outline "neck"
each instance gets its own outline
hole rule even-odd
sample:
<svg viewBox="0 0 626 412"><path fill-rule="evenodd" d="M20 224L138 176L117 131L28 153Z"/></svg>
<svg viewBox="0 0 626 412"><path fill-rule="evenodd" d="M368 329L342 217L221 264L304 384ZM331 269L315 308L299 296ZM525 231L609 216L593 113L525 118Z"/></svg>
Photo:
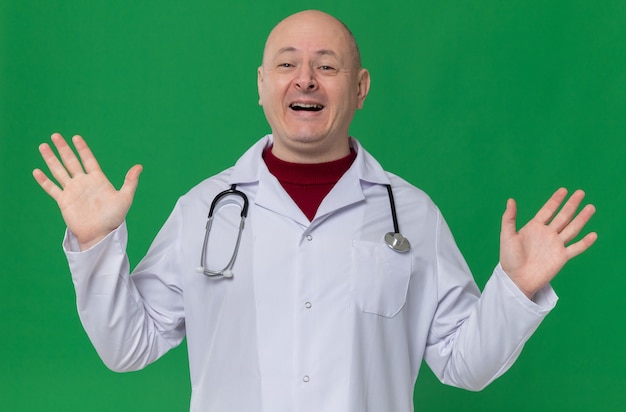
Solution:
<svg viewBox="0 0 626 412"><path fill-rule="evenodd" d="M294 147L288 147L276 139L271 149L272 153L276 158L286 162L301 164L314 164L331 162L347 157L351 152L348 137L343 142L332 147L315 147L311 144L304 143Z"/></svg>

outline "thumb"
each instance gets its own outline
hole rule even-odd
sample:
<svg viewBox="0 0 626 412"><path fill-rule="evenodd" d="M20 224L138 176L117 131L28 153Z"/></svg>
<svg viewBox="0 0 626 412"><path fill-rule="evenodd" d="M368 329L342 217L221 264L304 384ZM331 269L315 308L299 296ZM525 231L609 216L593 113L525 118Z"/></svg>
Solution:
<svg viewBox="0 0 626 412"><path fill-rule="evenodd" d="M501 234L501 241L512 237L516 235L516 215L517 211L516 204L515 200L511 198L507 200L506 208L504 212L502 217Z"/></svg>
<svg viewBox="0 0 626 412"><path fill-rule="evenodd" d="M138 185L139 176L143 170L143 166L138 164L131 167L127 173L123 184L120 190L123 193L131 199L134 197L135 192Z"/></svg>

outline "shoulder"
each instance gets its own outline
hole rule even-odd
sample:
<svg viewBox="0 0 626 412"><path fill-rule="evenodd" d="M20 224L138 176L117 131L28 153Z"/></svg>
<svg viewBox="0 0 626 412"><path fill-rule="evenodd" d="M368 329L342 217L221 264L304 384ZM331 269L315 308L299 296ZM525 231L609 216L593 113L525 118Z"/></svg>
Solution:
<svg viewBox="0 0 626 412"><path fill-rule="evenodd" d="M247 150L236 162L233 166L228 168L217 174L207 178L199 183L182 196L180 198L180 202L198 202L198 200L211 202L217 194L229 188L234 184L241 186L259 181L259 170L263 163L262 158L262 153L265 147L271 144L271 135L267 135L260 139Z"/></svg>
<svg viewBox="0 0 626 412"><path fill-rule="evenodd" d="M411 205L421 205L429 209L433 209L433 211L438 211L437 207L429 195L424 191L399 176L389 172L385 172L389 179L393 192L397 204Z"/></svg>
<svg viewBox="0 0 626 412"><path fill-rule="evenodd" d="M190 201L198 201L199 199L212 198L218 193L229 188L230 186L230 178L233 168L231 167L215 175L205 179L193 187L179 198L181 202Z"/></svg>

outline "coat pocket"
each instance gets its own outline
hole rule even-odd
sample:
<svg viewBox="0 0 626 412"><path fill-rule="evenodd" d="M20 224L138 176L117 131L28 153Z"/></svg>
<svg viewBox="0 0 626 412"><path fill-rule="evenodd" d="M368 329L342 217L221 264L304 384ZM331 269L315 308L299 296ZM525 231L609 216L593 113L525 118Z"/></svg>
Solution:
<svg viewBox="0 0 626 412"><path fill-rule="evenodd" d="M353 241L352 248L352 257L351 280L357 307L364 312L392 318L401 310L405 303L411 274L411 253L397 253L382 242Z"/></svg>

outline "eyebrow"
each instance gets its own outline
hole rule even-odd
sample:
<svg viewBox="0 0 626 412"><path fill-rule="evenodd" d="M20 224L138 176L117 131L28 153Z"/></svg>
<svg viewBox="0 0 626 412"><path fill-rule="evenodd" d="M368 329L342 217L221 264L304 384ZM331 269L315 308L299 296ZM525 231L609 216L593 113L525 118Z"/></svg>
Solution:
<svg viewBox="0 0 626 412"><path fill-rule="evenodd" d="M323 56L324 55L328 55L336 58L340 58L339 57L336 52L330 49L321 49L316 51L316 54ZM276 56L283 54L283 53L296 52L299 50L294 47L290 46L288 47L284 47L278 50L276 54Z"/></svg>

